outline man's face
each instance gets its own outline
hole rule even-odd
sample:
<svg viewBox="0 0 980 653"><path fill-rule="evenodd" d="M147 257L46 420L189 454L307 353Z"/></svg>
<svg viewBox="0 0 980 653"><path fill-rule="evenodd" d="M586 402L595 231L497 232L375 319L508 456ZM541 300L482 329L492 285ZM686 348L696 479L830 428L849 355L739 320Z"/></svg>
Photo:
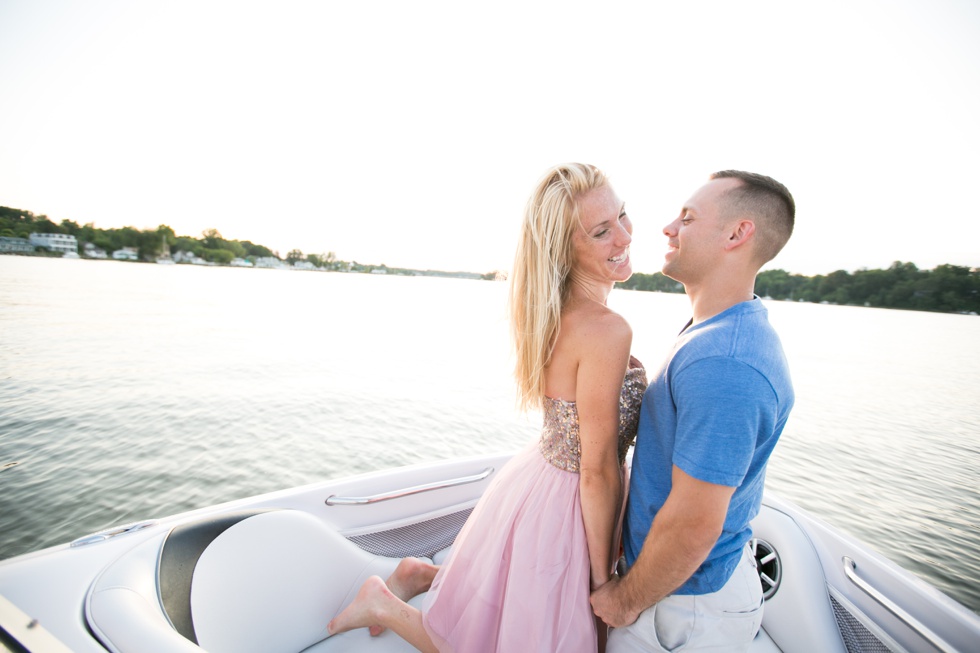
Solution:
<svg viewBox="0 0 980 653"><path fill-rule="evenodd" d="M665 275L685 284L695 284L704 279L717 263L729 238L727 230L728 222L723 216L724 197L727 192L741 184L739 180L731 178L722 178L710 181L697 190L684 205L676 219L664 227L663 233L668 237L668 246L662 270Z"/></svg>

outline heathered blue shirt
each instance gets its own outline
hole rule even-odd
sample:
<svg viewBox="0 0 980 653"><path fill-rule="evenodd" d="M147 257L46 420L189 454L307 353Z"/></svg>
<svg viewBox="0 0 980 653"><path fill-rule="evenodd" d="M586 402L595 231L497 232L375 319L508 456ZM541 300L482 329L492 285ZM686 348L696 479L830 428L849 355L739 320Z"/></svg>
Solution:
<svg viewBox="0 0 980 653"><path fill-rule="evenodd" d="M670 492L673 464L695 479L735 488L721 535L705 561L675 594L703 594L718 591L729 579L751 534L749 523L760 510L767 461L785 425L795 399L787 365L779 338L769 323L767 310L757 296L682 332L663 366L652 377L643 399L633 463L624 533L624 547L628 566L634 565L655 517Z"/></svg>

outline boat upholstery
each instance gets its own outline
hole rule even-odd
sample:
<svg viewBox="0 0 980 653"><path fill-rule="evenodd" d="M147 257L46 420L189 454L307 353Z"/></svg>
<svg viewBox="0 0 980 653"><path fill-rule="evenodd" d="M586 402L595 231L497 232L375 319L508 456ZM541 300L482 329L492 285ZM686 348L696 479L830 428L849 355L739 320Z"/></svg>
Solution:
<svg viewBox="0 0 980 653"><path fill-rule="evenodd" d="M161 608L156 585L156 566L164 535L160 535L138 545L106 568L96 579L86 598L85 612L88 626L108 650L114 653L187 653L200 652L201 648L175 631Z"/></svg>
<svg viewBox="0 0 980 653"><path fill-rule="evenodd" d="M319 642L302 653L359 653L367 651L377 653L415 653L416 649L389 630L376 637L371 637L366 629L358 629L353 631L339 634ZM433 554L431 560L435 564L439 565L443 564L453 548L449 546ZM420 609L424 599L424 593L409 601L410 605Z"/></svg>
<svg viewBox="0 0 980 653"><path fill-rule="evenodd" d="M328 653L363 651L405 652L414 650L392 632L373 638L363 629L327 638L326 623L353 599L364 580L372 574L387 578L399 560L366 552L309 513L295 510L277 510L201 521L146 540L115 561L94 582L86 602L86 616L92 630L113 653L161 653L172 651ZM753 523L754 535L770 544L779 555L783 574L777 592L766 601L763 629L750 648L750 653L767 653L818 650L829 653L846 653L833 613L819 557L807 536L788 514L766 506ZM433 562L442 563L449 549L433 554ZM180 602L187 601L188 616L180 617ZM419 607L422 596L411 601Z"/></svg>
<svg viewBox="0 0 980 653"><path fill-rule="evenodd" d="M784 653L773 641L763 627L757 634L753 641L749 646L748 653Z"/></svg>
<svg viewBox="0 0 980 653"><path fill-rule="evenodd" d="M353 599L366 577L376 574L386 577L397 564L365 552L314 517L304 512L283 510L259 515L235 524L217 538L202 554L194 573L191 602L198 641L202 648L213 653L265 653L271 651L300 651L327 637L327 621Z"/></svg>
<svg viewBox="0 0 980 653"><path fill-rule="evenodd" d="M216 537L233 525L245 519L267 511L254 509L221 514L174 527L167 536L160 552L158 574L160 598L166 615L175 629L185 637L196 643L191 606L191 585L194 570L201 555Z"/></svg>
<svg viewBox="0 0 980 653"><path fill-rule="evenodd" d="M164 535L142 542L112 564L96 579L86 601L86 614L90 627L108 649L116 653L161 653L168 651L226 653L268 653L274 651L297 653L326 638L326 623L353 599L364 580L372 575L387 577L397 565L398 560L364 552L312 515L297 510L277 510L247 516L221 531L204 547L197 561L191 565L190 604L195 642L179 633L163 608L156 575L158 560L164 547Z"/></svg>
<svg viewBox="0 0 980 653"><path fill-rule="evenodd" d="M779 556L782 570L782 579L774 595L766 599L762 627L780 651L787 653L818 651L825 653L847 653L833 612L825 575L817 552L802 528L788 514L764 505L760 513L752 522L753 536L769 543ZM767 650L759 643L759 651ZM756 644L749 651L756 652Z"/></svg>

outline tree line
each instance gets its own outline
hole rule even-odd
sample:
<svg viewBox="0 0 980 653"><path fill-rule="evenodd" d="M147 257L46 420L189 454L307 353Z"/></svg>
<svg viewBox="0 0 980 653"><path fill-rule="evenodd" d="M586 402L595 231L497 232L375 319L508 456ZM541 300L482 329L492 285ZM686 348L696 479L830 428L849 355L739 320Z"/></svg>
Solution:
<svg viewBox="0 0 980 653"><path fill-rule="evenodd" d="M762 271L757 277L755 291L759 296L780 300L944 312L980 313L980 269L945 264L930 270L920 270L914 264L897 261L886 269L862 269L852 273L841 269L826 275L806 276L779 269ZM227 240L215 229L206 230L197 238L177 236L167 224L148 230L125 227L114 229L98 229L91 223L80 225L67 219L56 224L43 215L36 216L28 211L0 206L0 236L27 238L31 232L72 234L81 243L91 243L109 253L124 247L136 248L142 260L154 260L167 245L171 251L183 250L210 262L225 264L236 258L280 257L277 252L249 241ZM682 285L660 273L636 273L620 286L631 290L684 293ZM318 268L369 271L382 266L364 266L337 260L333 252L305 255L295 248L283 260L291 264L305 260ZM480 276L485 279L501 278L501 272L492 272Z"/></svg>
<svg viewBox="0 0 980 653"><path fill-rule="evenodd" d="M80 225L70 220L63 220L57 224L44 215L35 216L32 212L8 207L0 207L0 236L28 239L30 233L58 233L74 235L80 244L90 243L110 254L115 251L127 247L137 249L141 260L154 260L165 251L171 252L182 251L190 253L209 262L227 264L236 258L251 259L266 257L280 258L279 254L269 248L252 242L225 239L216 228L203 231L200 238L177 236L172 228L163 224L154 229L141 230L131 227L103 229L97 228L91 223ZM333 253L304 255L300 250L291 250L283 260L291 264L301 260L308 261L317 267L324 267L337 262Z"/></svg>
<svg viewBox="0 0 980 653"><path fill-rule="evenodd" d="M888 269L862 269L851 273L841 269L826 275L806 276L779 269L762 271L756 278L755 293L762 297L782 300L941 312L980 313L980 269L946 264L930 270L921 270L912 263L896 261ZM684 293L682 285L660 273L650 274L636 273L621 287L639 290Z"/></svg>

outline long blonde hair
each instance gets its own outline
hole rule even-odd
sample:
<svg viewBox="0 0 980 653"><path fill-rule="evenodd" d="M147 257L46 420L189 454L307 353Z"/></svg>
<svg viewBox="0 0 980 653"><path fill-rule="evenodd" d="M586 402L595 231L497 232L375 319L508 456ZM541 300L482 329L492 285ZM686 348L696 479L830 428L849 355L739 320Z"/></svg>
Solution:
<svg viewBox="0 0 980 653"><path fill-rule="evenodd" d="M575 229L580 226L578 200L581 194L608 184L606 176L596 167L588 164L570 163L552 167L540 180L526 205L510 281L509 310L512 340L516 357L515 372L518 406L523 410L539 408L545 395L545 368L549 362L560 327L561 311L569 295L570 275L573 266L572 237Z"/></svg>

